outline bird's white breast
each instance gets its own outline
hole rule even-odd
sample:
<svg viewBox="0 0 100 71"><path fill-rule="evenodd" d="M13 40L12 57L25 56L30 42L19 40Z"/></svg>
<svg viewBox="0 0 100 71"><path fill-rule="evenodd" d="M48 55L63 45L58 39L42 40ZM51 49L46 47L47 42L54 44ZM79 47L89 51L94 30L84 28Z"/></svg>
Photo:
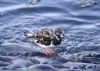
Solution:
<svg viewBox="0 0 100 71"><path fill-rule="evenodd" d="M34 40L35 44L41 47L53 47L55 46L51 43L50 45L44 45L40 43L37 43L37 40Z"/></svg>

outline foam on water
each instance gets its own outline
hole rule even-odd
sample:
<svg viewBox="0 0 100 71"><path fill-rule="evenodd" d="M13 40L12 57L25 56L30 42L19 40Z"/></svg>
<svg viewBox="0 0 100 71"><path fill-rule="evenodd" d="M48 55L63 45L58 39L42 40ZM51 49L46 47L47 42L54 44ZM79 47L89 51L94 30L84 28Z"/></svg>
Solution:
<svg viewBox="0 0 100 71"><path fill-rule="evenodd" d="M5 7L0 9L1 12L11 11L14 10L24 8L26 7L26 4L21 4L23 5L18 5L9 7Z"/></svg>
<svg viewBox="0 0 100 71"><path fill-rule="evenodd" d="M1 13L6 12L17 10L25 8L32 8L36 6L33 5L21 4L22 5L17 5L11 6L0 8L0 11Z"/></svg>

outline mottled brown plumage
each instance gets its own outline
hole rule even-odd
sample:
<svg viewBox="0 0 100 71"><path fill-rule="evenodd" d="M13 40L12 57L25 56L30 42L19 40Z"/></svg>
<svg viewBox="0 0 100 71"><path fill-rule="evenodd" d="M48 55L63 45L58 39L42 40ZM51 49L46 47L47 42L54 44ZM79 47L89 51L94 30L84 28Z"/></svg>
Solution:
<svg viewBox="0 0 100 71"><path fill-rule="evenodd" d="M34 41L35 39L38 44L46 45L47 47L52 44L56 46L56 45L60 45L62 41L62 36L64 33L62 29L60 28L53 29L46 28L39 30L35 32L27 32L23 34L28 37L33 39ZM50 49L49 47L48 49Z"/></svg>

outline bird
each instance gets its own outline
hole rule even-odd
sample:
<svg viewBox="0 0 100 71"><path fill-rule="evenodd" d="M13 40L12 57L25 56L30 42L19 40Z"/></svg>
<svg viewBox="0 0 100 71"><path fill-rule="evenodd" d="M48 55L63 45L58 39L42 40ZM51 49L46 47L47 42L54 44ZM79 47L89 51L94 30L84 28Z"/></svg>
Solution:
<svg viewBox="0 0 100 71"><path fill-rule="evenodd" d="M30 5L34 5L38 3L39 2L41 1L39 0L28 0L26 4Z"/></svg>
<svg viewBox="0 0 100 71"><path fill-rule="evenodd" d="M33 32L28 31L24 32L24 36L28 37L29 38L33 39L33 40L35 43L36 44L39 46L40 46L40 47L44 52L46 55L51 55L55 53L57 53L51 48L49 47L53 47L61 44L62 42L62 40L64 36L64 30L58 27L58 28L51 29L49 28L44 28L37 31Z"/></svg>

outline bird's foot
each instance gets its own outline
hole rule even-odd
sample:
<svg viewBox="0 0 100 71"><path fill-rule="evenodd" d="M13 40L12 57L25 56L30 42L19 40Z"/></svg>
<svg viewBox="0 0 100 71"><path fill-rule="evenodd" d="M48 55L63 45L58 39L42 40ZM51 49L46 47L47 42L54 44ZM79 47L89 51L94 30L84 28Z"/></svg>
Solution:
<svg viewBox="0 0 100 71"><path fill-rule="evenodd" d="M43 48L43 52L47 55L52 55L56 53L52 48Z"/></svg>

